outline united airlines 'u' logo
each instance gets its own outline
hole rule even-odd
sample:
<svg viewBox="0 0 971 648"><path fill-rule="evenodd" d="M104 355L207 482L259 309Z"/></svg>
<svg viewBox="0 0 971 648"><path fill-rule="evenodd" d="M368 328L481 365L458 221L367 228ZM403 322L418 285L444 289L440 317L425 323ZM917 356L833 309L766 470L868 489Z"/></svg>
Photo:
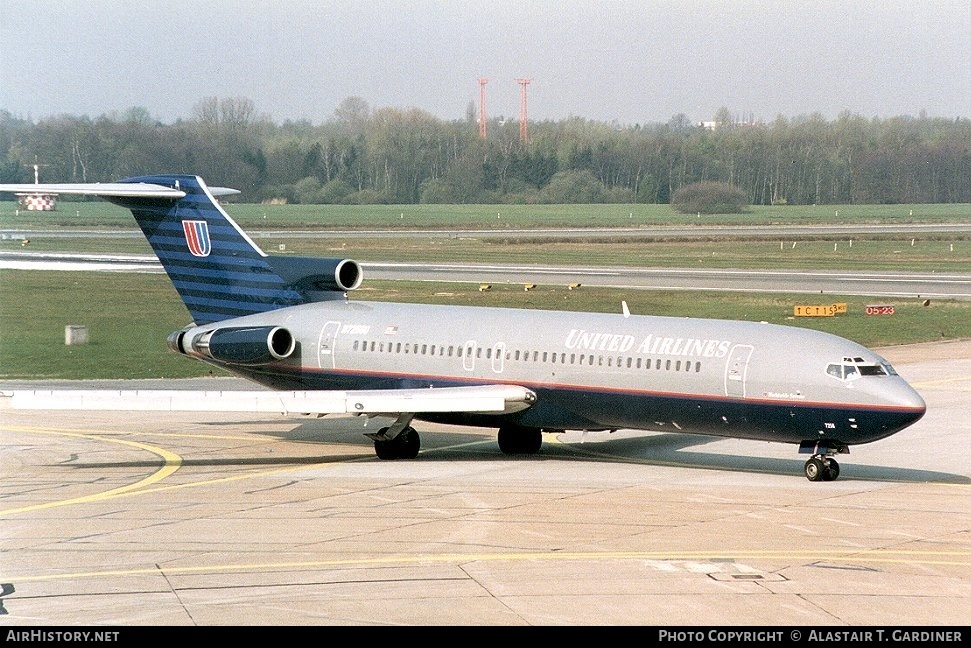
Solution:
<svg viewBox="0 0 971 648"><path fill-rule="evenodd" d="M182 222L188 248L192 255L200 257L205 257L209 255L211 251L211 242L206 221L198 220L187 220Z"/></svg>

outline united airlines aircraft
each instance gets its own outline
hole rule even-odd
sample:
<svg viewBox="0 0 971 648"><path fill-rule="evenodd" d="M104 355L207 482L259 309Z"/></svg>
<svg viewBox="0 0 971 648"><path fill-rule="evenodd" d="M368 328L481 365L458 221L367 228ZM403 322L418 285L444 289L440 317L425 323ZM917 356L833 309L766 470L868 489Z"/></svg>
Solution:
<svg viewBox="0 0 971 648"><path fill-rule="evenodd" d="M392 424L368 435L381 459L413 459L420 454L420 438L412 424L416 420L498 428L498 447L508 455L540 452L543 432L635 430L687 433L797 444L809 456L803 471L810 481L832 481L840 474L835 455L901 431L925 415L925 401L882 357L853 341L813 330L754 322L668 317L369 302L347 298L362 282L362 270L354 260L270 256L263 252L220 206L216 197L239 192L207 186L199 176L158 175L105 184L0 185L0 192L36 191L97 196L130 209L192 317L193 324L171 334L167 343L173 351L212 364L272 389L240 392L108 391L8 392L13 407L48 408L269 411L312 414L355 414L393 418Z"/></svg>

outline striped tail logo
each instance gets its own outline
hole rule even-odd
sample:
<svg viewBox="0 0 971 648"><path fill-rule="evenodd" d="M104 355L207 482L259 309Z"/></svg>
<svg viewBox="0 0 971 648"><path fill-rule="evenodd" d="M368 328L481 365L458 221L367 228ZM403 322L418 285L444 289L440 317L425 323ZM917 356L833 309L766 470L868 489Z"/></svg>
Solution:
<svg viewBox="0 0 971 648"><path fill-rule="evenodd" d="M198 220L186 220L182 222L187 246L192 255L199 257L207 257L211 251L211 242L206 221Z"/></svg>

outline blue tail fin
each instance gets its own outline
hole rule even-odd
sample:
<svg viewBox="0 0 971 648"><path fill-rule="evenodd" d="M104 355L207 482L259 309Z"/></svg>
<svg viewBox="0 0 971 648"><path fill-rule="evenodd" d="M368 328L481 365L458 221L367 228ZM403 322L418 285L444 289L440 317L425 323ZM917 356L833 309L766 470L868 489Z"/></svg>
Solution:
<svg viewBox="0 0 971 648"><path fill-rule="evenodd" d="M103 198L130 209L196 324L201 325L234 317L260 313L321 299L321 292L355 288L360 282L360 268L353 261L325 259L303 259L296 265L290 259L268 257L217 203L214 194L237 193L230 190L210 190L200 177L189 175L160 175L125 179L118 184L141 184L169 187L185 194L181 197L156 197L100 194Z"/></svg>
<svg viewBox="0 0 971 648"><path fill-rule="evenodd" d="M155 175L125 179L116 183L54 184L0 184L0 192L66 194L96 196L130 209L197 325L202 325L235 317L256 314L305 303L339 298L344 292L359 287L363 276L359 265L350 259L324 259L301 257L273 257L266 255L217 203L215 196L239 193L235 190L210 188L199 177L192 175Z"/></svg>

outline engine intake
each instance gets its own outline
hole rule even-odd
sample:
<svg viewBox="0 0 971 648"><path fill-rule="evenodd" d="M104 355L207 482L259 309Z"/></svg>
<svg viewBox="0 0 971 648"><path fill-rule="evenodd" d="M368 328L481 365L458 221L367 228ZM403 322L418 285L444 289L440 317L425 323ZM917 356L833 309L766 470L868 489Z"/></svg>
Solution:
<svg viewBox="0 0 971 648"><path fill-rule="evenodd" d="M184 337L178 345L183 349L187 347L193 351L228 364L253 365L265 364L290 357L296 349L296 341L288 329L277 326L266 326L262 327L234 327L217 329L203 333L186 344Z"/></svg>

